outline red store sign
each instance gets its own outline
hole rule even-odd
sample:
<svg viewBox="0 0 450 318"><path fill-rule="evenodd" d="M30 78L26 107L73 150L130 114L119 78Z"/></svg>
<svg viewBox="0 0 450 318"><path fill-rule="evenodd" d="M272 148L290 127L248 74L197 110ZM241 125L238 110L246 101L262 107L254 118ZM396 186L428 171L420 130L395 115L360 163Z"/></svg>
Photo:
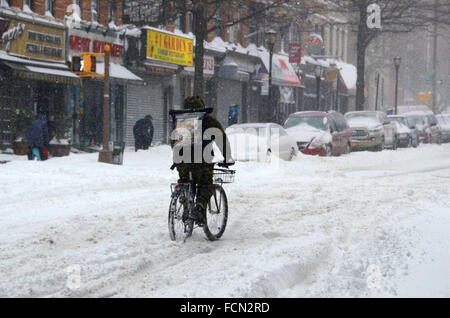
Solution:
<svg viewBox="0 0 450 318"><path fill-rule="evenodd" d="M111 57L122 58L124 57L124 46L90 39L72 35L70 38L70 49L74 51L100 53L104 53L104 47L108 44L111 48Z"/></svg>

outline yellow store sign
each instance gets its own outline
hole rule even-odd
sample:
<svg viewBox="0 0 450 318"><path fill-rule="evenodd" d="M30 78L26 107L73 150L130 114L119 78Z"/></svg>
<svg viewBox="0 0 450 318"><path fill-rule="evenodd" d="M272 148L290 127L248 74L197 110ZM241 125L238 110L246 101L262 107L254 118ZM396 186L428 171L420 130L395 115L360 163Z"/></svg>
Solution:
<svg viewBox="0 0 450 318"><path fill-rule="evenodd" d="M194 47L193 40L188 38L178 36L154 30L147 29L147 58L148 58L183 66L193 66L193 53Z"/></svg>

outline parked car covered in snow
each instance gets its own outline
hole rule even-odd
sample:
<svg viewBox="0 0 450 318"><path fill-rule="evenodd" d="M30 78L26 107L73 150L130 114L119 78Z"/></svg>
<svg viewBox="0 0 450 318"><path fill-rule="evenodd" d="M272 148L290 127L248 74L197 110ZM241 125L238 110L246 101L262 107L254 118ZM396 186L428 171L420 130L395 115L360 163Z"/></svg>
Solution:
<svg viewBox="0 0 450 318"><path fill-rule="evenodd" d="M440 114L442 115L437 115L436 118L441 129L441 141L444 142L450 142L450 114Z"/></svg>
<svg viewBox="0 0 450 318"><path fill-rule="evenodd" d="M397 129L396 125L392 123L384 112L374 111L358 111L356 112L348 112L345 116L352 130L352 148L357 150L364 149L374 149L378 151L381 151L388 147L396 150L398 145L397 136Z"/></svg>
<svg viewBox="0 0 450 318"><path fill-rule="evenodd" d="M415 125L413 120L407 117L395 115L387 117L393 122L398 124L397 125L398 130L397 133L397 138L400 146L412 147L416 148L420 144L419 133Z"/></svg>
<svg viewBox="0 0 450 318"><path fill-rule="evenodd" d="M260 161L264 162L269 160L272 154L284 160L291 161L298 153L295 141L281 126L274 123L254 123L252 124L238 124L230 126L226 129L226 133L230 142L232 157L235 161Z"/></svg>
<svg viewBox="0 0 450 318"><path fill-rule="evenodd" d="M325 156L337 156L351 152L351 131L345 118L342 114L335 112L299 112L290 115L284 125L287 133L293 136L297 143L298 148L303 154Z"/></svg>
<svg viewBox="0 0 450 318"><path fill-rule="evenodd" d="M423 143L441 143L441 132L437 122L436 118L432 112L418 111L411 112L407 112L402 115L411 119L415 122L416 126L419 130L420 134L420 141Z"/></svg>

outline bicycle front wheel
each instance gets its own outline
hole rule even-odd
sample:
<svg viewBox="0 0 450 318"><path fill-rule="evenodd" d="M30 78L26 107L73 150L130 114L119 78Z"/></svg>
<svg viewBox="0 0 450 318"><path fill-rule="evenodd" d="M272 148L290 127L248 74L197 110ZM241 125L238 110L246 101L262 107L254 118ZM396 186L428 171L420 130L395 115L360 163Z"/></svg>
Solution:
<svg viewBox="0 0 450 318"><path fill-rule="evenodd" d="M170 205L169 212L168 223L170 236L172 241L184 241L192 235L193 229L193 221L188 218L188 200L182 191L178 191L173 194Z"/></svg>
<svg viewBox="0 0 450 318"><path fill-rule="evenodd" d="M214 193L211 198L206 213L207 220L206 224L203 228L205 234L210 241L215 241L220 239L223 235L225 231L227 223L228 217L228 203L226 194L223 188L219 185L215 185L214 189Z"/></svg>

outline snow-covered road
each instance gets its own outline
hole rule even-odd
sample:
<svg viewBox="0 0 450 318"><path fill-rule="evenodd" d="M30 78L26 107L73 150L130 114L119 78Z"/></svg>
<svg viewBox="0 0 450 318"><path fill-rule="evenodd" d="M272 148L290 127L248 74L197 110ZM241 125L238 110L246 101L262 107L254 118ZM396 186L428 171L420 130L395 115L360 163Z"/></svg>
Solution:
<svg viewBox="0 0 450 318"><path fill-rule="evenodd" d="M450 297L450 144L440 146L424 145L417 149L404 149L379 153L359 152L337 158L324 158L301 156L292 162L275 162L270 164L238 163L236 183L226 186L230 207L229 225L222 240L212 243L205 240L203 232L198 229L190 241L184 244L171 242L168 234L167 215L170 193L169 184L177 179L176 174L170 171L170 149L166 147L153 148L148 152L126 152L124 166L111 166L97 163L97 155L73 154L67 158L53 159L47 162L29 162L13 156L0 155L0 160L14 160L0 167L0 297L235 297L306 297L425 296Z"/></svg>

